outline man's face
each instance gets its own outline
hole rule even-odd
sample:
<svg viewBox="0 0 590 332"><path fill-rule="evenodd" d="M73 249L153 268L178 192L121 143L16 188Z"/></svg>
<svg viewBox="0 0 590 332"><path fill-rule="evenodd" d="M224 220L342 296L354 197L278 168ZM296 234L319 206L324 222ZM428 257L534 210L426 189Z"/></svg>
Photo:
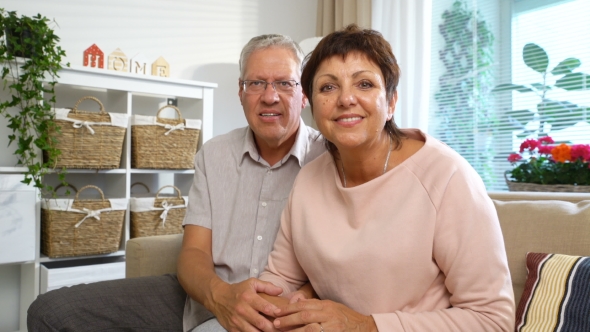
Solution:
<svg viewBox="0 0 590 332"><path fill-rule="evenodd" d="M240 83L239 94L248 124L254 133L256 141L259 146L263 144L270 147L278 147L294 136L298 129L301 110L305 107L306 99L299 84L292 93L277 93L269 83L266 88L261 94L247 94ZM245 65L244 76L241 80L260 80L268 82L294 80L300 83L300 71L294 54L289 49L278 47L272 47L258 50L251 54Z"/></svg>

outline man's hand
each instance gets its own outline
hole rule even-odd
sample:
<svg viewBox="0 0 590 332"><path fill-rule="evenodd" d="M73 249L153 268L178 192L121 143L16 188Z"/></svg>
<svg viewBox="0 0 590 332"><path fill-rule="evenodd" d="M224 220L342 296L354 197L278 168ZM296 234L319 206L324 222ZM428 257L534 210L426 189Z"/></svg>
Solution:
<svg viewBox="0 0 590 332"><path fill-rule="evenodd" d="M278 331L273 325L264 315L269 316L274 316L274 312L277 307L256 293L263 293L272 296L278 296L282 291L282 289L270 283L253 278L232 285L221 281L212 287L212 300L206 305L215 315L221 325L228 331Z"/></svg>

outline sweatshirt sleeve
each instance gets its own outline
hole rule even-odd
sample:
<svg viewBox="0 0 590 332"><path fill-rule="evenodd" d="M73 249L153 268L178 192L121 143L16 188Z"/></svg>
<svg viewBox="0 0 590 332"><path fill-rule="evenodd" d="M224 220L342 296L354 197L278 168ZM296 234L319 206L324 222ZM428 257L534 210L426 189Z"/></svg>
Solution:
<svg viewBox="0 0 590 332"><path fill-rule="evenodd" d="M514 331L514 300L512 286L503 239L496 211L491 200L488 196L481 180L474 170L457 170L451 177L443 192L437 212L433 251L433 258L446 277L445 285L450 294L450 308L428 312L410 313L398 311L392 313L372 314L380 331Z"/></svg>
<svg viewBox="0 0 590 332"><path fill-rule="evenodd" d="M262 272L259 278L264 281L270 282L283 289L283 295L296 291L308 281L308 277L301 267L295 254L292 240L291 217L291 213L292 191L291 194L281 216L281 224L274 244L273 249L269 255L268 262L264 272Z"/></svg>

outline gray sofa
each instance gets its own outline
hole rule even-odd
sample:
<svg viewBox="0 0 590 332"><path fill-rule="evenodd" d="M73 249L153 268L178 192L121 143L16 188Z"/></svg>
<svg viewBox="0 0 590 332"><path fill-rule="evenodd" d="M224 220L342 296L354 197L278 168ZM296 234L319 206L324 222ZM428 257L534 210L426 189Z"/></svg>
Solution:
<svg viewBox="0 0 590 332"><path fill-rule="evenodd" d="M489 193L495 204L503 232L516 301L517 305L523 291L527 273L525 265L525 256L527 252L559 253L561 254L590 256L590 194L576 193L497 192ZM181 247L182 235L168 235L130 239L127 243L126 250L126 278L172 273L176 273L176 260Z"/></svg>

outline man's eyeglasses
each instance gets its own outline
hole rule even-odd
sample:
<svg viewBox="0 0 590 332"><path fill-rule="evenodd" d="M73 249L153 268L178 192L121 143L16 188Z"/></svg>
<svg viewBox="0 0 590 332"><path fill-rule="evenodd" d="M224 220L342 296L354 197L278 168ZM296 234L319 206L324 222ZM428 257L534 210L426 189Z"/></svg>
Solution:
<svg viewBox="0 0 590 332"><path fill-rule="evenodd" d="M296 87L300 84L294 80L279 81L275 81L270 83L262 80L246 80L242 81L244 92L251 94L263 94L269 84L272 86L277 93L286 94L293 93Z"/></svg>

